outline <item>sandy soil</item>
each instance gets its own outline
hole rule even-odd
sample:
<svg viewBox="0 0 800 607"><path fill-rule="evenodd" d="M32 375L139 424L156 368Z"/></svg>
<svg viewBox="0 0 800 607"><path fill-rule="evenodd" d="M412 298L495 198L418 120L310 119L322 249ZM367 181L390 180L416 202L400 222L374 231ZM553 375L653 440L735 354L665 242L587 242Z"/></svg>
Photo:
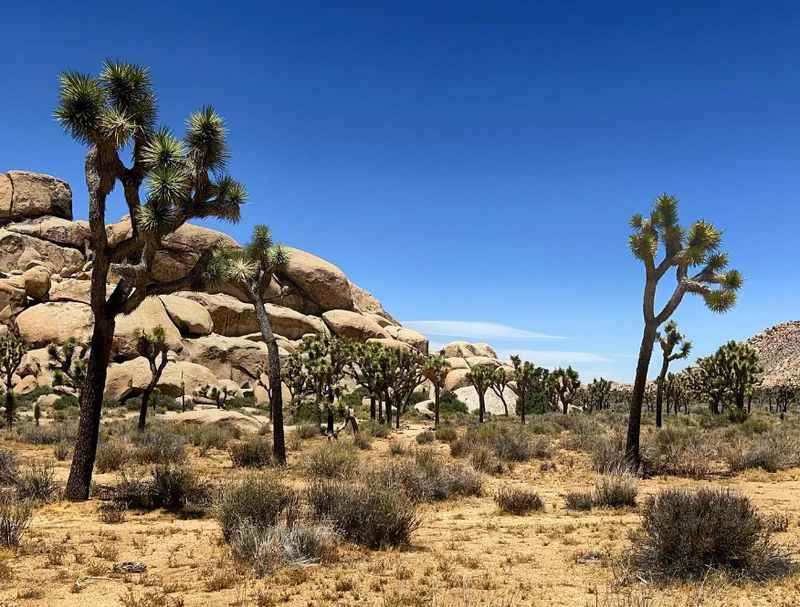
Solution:
<svg viewBox="0 0 800 607"><path fill-rule="evenodd" d="M595 477L582 453L562 451L554 458L555 468L543 471L539 461L517 466L500 478L487 477L485 497L446 502L422 508L423 526L414 534L412 546L402 550L370 551L343 545L335 563L281 571L260 581L231 561L213 518L185 519L162 511L147 513L128 512L123 523L106 525L98 517L99 500L76 504L61 502L38 508L21 552L0 554L0 559L14 571L11 579L0 582L0 606L123 606L130 607L284 605L292 607L370 605L489 605L677 607L695 605L791 607L800 604L800 575L760 585L733 586L714 577L702 585L653 588L643 584L616 588L613 561L627 545L627 532L640 520L635 510L575 513L565 510L562 495L569 490L592 487ZM796 552L800 543L800 469L771 474L754 472L710 482L740 489L765 511L786 512L791 520L789 530L776 538ZM534 487L546 502L545 512L519 517L498 513L492 494L504 484ZM193 452L192 461L205 476L226 480L236 475L225 452L213 451L204 458ZM669 485L696 486L702 482L663 478L640 481L640 495L649 494ZM304 454L323 438L304 441L302 450L290 453L289 477L300 482L299 468ZM141 561L148 566L144 574L113 574L112 564L125 560ZM52 448L10 444L23 457L52 460ZM388 439L375 439L372 450L361 453L364 460L387 457ZM412 445L423 424L409 424L398 437ZM57 478L65 481L69 462L57 463ZM97 483L112 483L115 473L96 476Z"/></svg>

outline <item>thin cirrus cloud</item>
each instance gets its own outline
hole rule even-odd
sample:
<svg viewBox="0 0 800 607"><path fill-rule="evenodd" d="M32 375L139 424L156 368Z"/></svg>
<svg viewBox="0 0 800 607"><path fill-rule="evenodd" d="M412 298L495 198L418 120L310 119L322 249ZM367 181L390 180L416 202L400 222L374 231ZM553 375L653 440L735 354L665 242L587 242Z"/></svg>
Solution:
<svg viewBox="0 0 800 607"><path fill-rule="evenodd" d="M468 338L485 340L516 339L530 339L553 340L565 339L563 337L517 328L499 323L478 321L428 320L417 320L415 321L403 321L403 325L427 335Z"/></svg>

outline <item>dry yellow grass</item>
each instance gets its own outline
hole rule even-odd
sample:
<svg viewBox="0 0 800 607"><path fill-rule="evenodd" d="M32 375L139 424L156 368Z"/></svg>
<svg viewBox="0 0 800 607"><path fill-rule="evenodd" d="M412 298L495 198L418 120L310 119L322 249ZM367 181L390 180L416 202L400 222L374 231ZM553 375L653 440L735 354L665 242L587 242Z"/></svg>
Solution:
<svg viewBox="0 0 800 607"><path fill-rule="evenodd" d="M568 491L591 488L596 477L583 453L560 451L554 457L555 468L542 471L539 461L516 465L501 477L486 477L485 497L454 500L421 507L423 526L413 535L413 545L403 550L370 551L344 544L335 563L285 570L261 580L231 561L213 518L184 518L165 512L128 512L122 524L101 523L98 502L51 504L38 509L19 554L0 553L0 605L65 607L91 606L162 607L258 606L283 605L290 607L378 605L385 606L574 606L585 607L800 606L800 575L765 583L734 586L714 576L701 585L654 588L643 584L616 588L613 558L626 549L628 533L640 520L635 509L572 512L565 510L562 496ZM710 482L740 489L765 511L785 512L791 521L788 530L776 538L795 549L800 541L800 470L775 473L751 472ZM503 485L535 488L545 503L544 511L525 516L501 515L493 500L493 493ZM192 466L213 480L229 479L236 475L225 452L213 451L203 458L190 448ZM638 483L641 497L667 486L697 486L703 482L671 478L654 478ZM305 440L301 451L290 452L289 480L301 486L303 454L324 439ZM361 461L387 459L390 439L376 439L371 450L360 452ZM21 458L51 459L53 449L12 443ZM112 563L125 560L141 561L148 566L145 574L115 574ZM424 424L410 424L395 437L412 448ZM65 481L69 462L59 462L56 467L58 480ZM114 483L115 473L97 475L96 482ZM437 443L433 447L447 453L447 446Z"/></svg>

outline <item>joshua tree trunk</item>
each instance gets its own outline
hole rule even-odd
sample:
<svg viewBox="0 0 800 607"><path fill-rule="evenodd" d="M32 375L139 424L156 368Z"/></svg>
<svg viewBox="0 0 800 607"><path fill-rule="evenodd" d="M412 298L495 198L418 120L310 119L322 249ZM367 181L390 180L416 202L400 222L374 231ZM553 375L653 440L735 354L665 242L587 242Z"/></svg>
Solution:
<svg viewBox="0 0 800 607"><path fill-rule="evenodd" d="M252 289L250 294L253 300L260 327L262 339L266 343L268 358L268 372L270 399L270 408L272 417L273 433L273 457L282 465L286 464L286 456L283 417L283 409L279 352L276 340L272 331L271 326L260 292L256 289Z"/></svg>
<svg viewBox="0 0 800 607"><path fill-rule="evenodd" d="M479 392L478 397L479 395L479 423L484 423L485 401L485 395Z"/></svg>
<svg viewBox="0 0 800 607"><path fill-rule="evenodd" d="M15 403L13 391L11 387L11 379L7 383L7 388L5 396L5 404L6 422L8 428L12 427L13 423Z"/></svg>
<svg viewBox="0 0 800 607"><path fill-rule="evenodd" d="M69 475L65 490L65 498L72 501L88 500L96 454L104 392L114 333L117 308L126 295L122 282L118 284L108 301L106 301L106 287L110 263L105 222L106 197L114 186L114 176L109 177L104 169L103 153L93 146L86 155L85 172L89 195L89 219L94 251L91 281L90 304L94 316L93 329L85 385L80 395L80 415L74 452Z"/></svg>
<svg viewBox="0 0 800 607"><path fill-rule="evenodd" d="M73 458L65 492L66 499L73 501L80 501L88 499L96 453L102 409L103 395L115 325L114 317L106 318L97 314L95 318L86 378L86 386L82 394L80 405L80 416ZM101 285L105 291L105 280ZM94 279L92 288L94 292Z"/></svg>
<svg viewBox="0 0 800 607"><path fill-rule="evenodd" d="M626 460L631 466L638 467L640 460L640 428L642 408L647 379L647 374L656 336L657 327L652 324L646 324L644 329L637 366L636 376L631 401L626 448Z"/></svg>
<svg viewBox="0 0 800 607"><path fill-rule="evenodd" d="M138 421L138 429L140 432L145 430L146 426L146 422L147 412L149 404L149 400L152 393L152 389L149 384L142 394L141 399L140 409Z"/></svg>
<svg viewBox="0 0 800 607"><path fill-rule="evenodd" d="M668 369L669 361L668 357L664 357L657 384L656 403L656 428L662 428L662 405L665 379ZM669 405L668 403L667 409L669 409Z"/></svg>
<svg viewBox="0 0 800 607"><path fill-rule="evenodd" d="M434 414L435 418L434 421L434 425L435 429L438 429L440 421L440 390L439 386L435 384L434 387Z"/></svg>
<svg viewBox="0 0 800 607"><path fill-rule="evenodd" d="M370 419L375 421L376 417L376 402L375 395L371 393L370 396Z"/></svg>

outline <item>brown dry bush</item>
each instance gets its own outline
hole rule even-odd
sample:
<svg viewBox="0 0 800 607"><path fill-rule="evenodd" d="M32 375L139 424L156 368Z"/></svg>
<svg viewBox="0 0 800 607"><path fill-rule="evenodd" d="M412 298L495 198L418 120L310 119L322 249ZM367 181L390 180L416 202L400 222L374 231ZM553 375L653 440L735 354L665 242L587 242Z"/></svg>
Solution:
<svg viewBox="0 0 800 607"><path fill-rule="evenodd" d="M544 509L544 504L542 500L536 492L531 490L525 489L503 488L497 492L494 498L495 502L501 511L515 515L524 515L536 511L540 511Z"/></svg>
<svg viewBox="0 0 800 607"><path fill-rule="evenodd" d="M726 489L703 488L699 490L666 489L657 495L649 497L642 506L642 527L631 533L632 548L625 562L630 571L641 577L656 579L701 579L710 571L721 570L735 578L760 580L786 575L795 570L795 564L786 550L772 541L772 531L747 497Z"/></svg>

